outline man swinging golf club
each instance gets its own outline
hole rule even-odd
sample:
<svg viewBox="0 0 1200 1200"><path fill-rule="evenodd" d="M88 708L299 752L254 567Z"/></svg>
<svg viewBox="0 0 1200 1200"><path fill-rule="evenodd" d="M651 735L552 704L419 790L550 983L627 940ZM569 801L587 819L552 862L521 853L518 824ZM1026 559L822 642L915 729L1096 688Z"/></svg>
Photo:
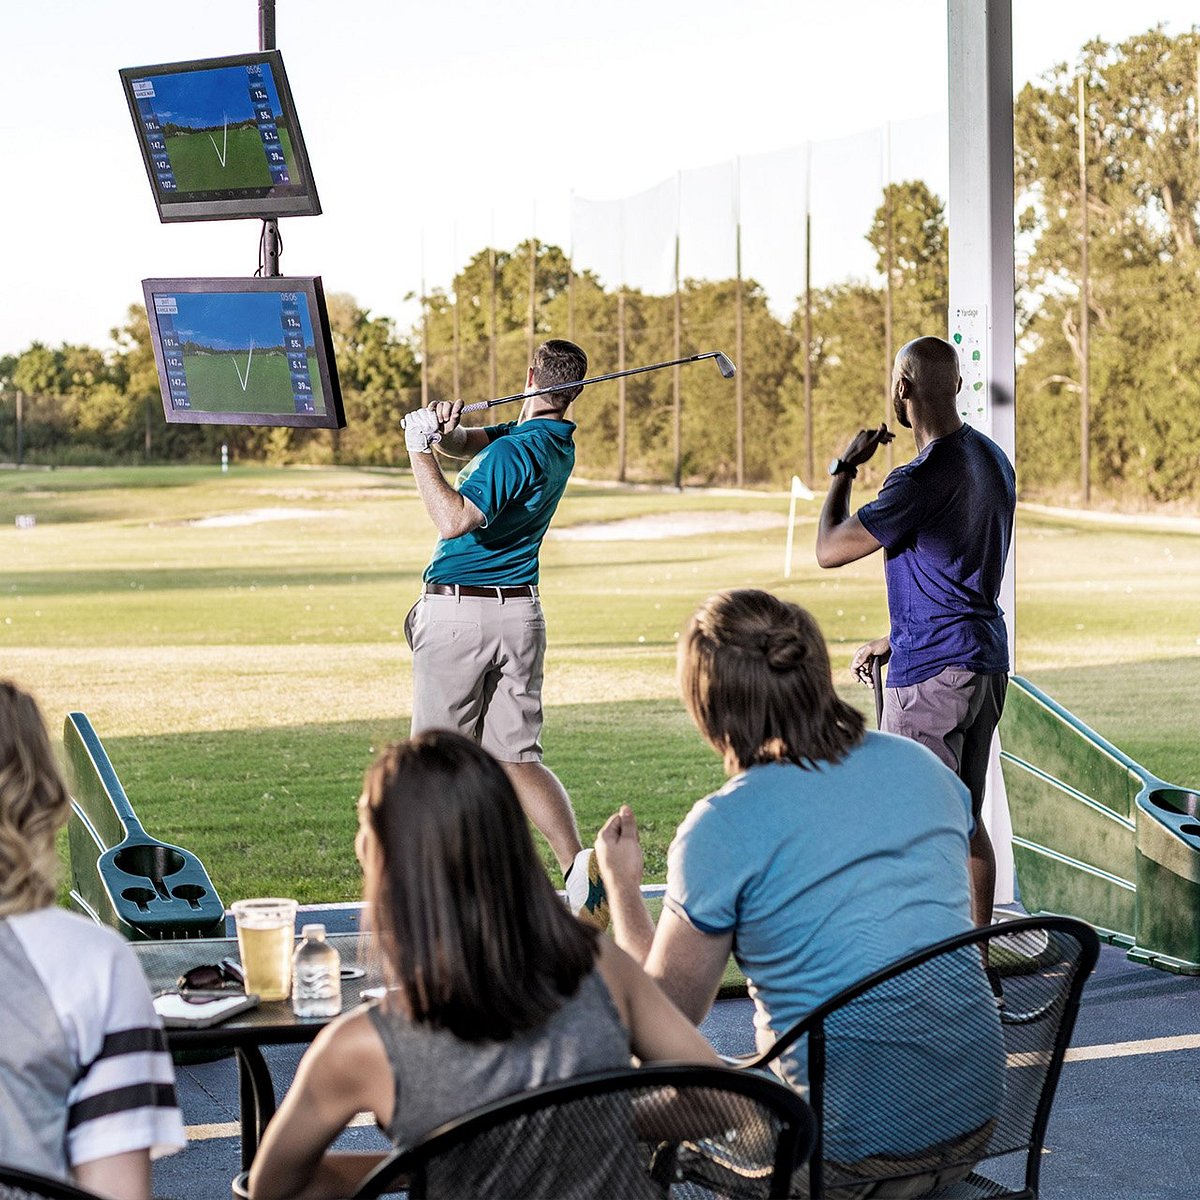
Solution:
<svg viewBox="0 0 1200 1200"><path fill-rule="evenodd" d="M605 927L609 914L593 851L582 848L571 802L559 779L542 763L542 688L546 630L538 592L540 547L575 463L574 425L564 415L582 388L568 386L586 376L587 355L569 340L553 339L537 348L527 375L526 392L567 385L559 390L526 397L517 420L476 429L459 425L464 402L436 402L404 417L406 444L419 494L440 537L424 575L423 593L405 620L406 635L413 652L414 689L411 733L433 728L456 730L475 739L503 765L526 814L548 842L564 874L569 904L584 920ZM442 455L470 460L450 486L433 451L434 444Z"/></svg>

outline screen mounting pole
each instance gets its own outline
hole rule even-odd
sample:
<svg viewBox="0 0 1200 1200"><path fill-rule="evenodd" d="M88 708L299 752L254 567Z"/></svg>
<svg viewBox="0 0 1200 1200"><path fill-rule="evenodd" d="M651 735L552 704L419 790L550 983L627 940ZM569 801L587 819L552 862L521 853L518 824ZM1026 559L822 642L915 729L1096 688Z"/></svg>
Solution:
<svg viewBox="0 0 1200 1200"><path fill-rule="evenodd" d="M270 218L263 221L261 274L265 276L280 276L280 244L277 218ZM275 0L258 0L258 18L259 50L276 50Z"/></svg>

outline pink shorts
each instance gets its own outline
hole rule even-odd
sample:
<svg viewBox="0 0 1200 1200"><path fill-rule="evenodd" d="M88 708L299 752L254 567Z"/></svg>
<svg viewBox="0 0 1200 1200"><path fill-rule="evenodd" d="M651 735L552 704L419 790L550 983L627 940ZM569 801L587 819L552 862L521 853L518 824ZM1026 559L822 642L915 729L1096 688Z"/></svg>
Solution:
<svg viewBox="0 0 1200 1200"><path fill-rule="evenodd" d="M423 594L406 617L405 634L413 653L413 704L411 733L432 729L450 729L472 738L501 762L541 762L543 755L540 737L543 721L541 698L546 640L545 619L537 596L509 598Z"/></svg>

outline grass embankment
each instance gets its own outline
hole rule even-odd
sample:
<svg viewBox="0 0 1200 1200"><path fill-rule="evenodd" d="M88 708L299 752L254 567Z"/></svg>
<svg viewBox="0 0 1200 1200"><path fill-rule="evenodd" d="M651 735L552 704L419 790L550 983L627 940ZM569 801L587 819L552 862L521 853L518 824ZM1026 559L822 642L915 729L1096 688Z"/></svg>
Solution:
<svg viewBox="0 0 1200 1200"><path fill-rule="evenodd" d="M88 713L148 831L198 853L227 901L242 895L284 893L309 901L354 898L359 874L352 855L353 807L364 769L380 746L406 733L412 678L401 626L434 539L407 476L369 470L165 469L0 473L0 670L35 690L56 733L72 708ZM797 531L795 573L782 578L784 527L635 541L549 540L543 552L543 596L551 633L545 694L547 760L569 788L588 839L620 801L633 803L646 834L648 879L662 880L669 837L694 800L721 781L720 764L691 728L674 691L674 639L697 602L721 586L769 587L813 609L829 639L835 672L848 697L867 709L870 695L849 682L846 667L856 646L887 627L880 560L820 573L811 559L813 503ZM1200 536L1115 528L1023 513L1018 540L1018 669L1155 773L1182 784L1200 782L1194 715L1200 705ZM556 520L557 529L636 516L706 512L786 515L786 497L632 492L581 485L570 489ZM210 525L195 521L265 509L254 524ZM35 514L35 529L14 528L17 513Z"/></svg>

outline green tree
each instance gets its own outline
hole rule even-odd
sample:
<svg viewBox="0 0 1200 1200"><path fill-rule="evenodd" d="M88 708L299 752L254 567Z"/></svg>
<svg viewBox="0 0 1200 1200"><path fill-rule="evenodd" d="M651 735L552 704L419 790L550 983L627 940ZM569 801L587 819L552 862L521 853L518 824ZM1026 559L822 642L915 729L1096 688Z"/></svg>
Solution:
<svg viewBox="0 0 1200 1200"><path fill-rule="evenodd" d="M1017 98L1014 120L1020 246L1019 311L1022 357L1018 377L1018 441L1024 485L1065 488L1079 477L1078 411L1082 358L1080 315L1081 212L1078 158L1078 82L1084 80L1086 100L1084 133L1089 228L1091 460L1093 481L1112 494L1160 501L1200 495L1200 442L1197 438L1193 381L1200 345L1194 314L1200 257L1200 209L1197 182L1196 66L1200 32L1171 38L1158 27L1114 45L1094 40L1083 47L1077 65L1058 64L1042 81L1026 86Z"/></svg>

